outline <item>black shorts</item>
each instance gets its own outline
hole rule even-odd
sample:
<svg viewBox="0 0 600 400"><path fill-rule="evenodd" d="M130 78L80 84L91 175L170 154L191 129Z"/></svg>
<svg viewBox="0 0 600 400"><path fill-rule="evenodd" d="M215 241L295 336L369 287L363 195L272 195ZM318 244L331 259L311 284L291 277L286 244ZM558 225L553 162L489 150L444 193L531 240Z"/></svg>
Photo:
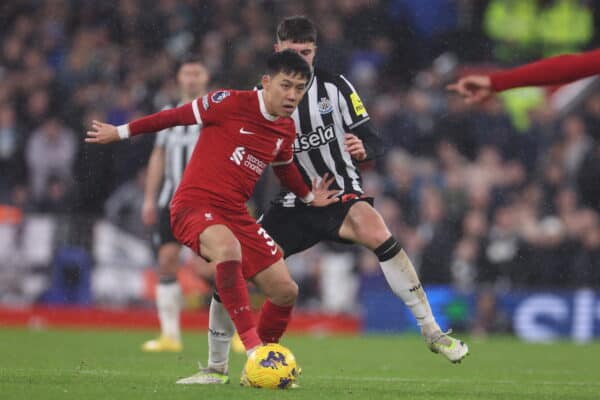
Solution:
<svg viewBox="0 0 600 400"><path fill-rule="evenodd" d="M159 208L158 213L158 223L155 230L152 235L152 244L156 252L157 250L165 244L172 243L178 244L178 242L175 238L172 232L170 221L170 209L167 205L167 207Z"/></svg>
<svg viewBox="0 0 600 400"><path fill-rule="evenodd" d="M352 243L339 237L339 230L351 206L359 201L366 201L373 206L373 197L363 197L341 202L325 207L313 207L302 205L296 205L292 207L285 207L280 203L273 203L271 207L259 221L264 228L275 241L283 250L285 258L309 248L322 241L330 241L348 244Z"/></svg>

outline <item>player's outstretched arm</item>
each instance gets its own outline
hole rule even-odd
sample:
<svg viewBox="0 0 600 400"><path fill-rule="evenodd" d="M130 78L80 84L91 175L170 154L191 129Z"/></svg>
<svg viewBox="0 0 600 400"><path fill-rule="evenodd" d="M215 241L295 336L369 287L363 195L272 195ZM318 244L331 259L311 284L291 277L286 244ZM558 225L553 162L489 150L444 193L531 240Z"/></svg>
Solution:
<svg viewBox="0 0 600 400"><path fill-rule="evenodd" d="M91 143L105 144L128 138L135 135L158 132L162 130L176 126L184 126L189 125L202 124L197 99L192 102L173 109L164 110L135 120L125 125L116 126L97 121L93 121L92 126L92 130L87 132L86 142Z"/></svg>
<svg viewBox="0 0 600 400"><path fill-rule="evenodd" d="M518 67L493 73L489 75L472 75L464 77L454 84L449 85L447 89L460 93L469 103L484 101L494 92L498 92L513 88L528 86L559 85L569 83L587 77L600 74L600 49L583 53L557 56L541 60Z"/></svg>

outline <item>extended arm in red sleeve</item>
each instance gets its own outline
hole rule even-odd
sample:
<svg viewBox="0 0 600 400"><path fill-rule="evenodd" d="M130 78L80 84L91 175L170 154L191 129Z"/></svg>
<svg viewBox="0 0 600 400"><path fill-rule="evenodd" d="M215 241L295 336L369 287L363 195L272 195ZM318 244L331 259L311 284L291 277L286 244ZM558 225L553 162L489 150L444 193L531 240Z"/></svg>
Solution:
<svg viewBox="0 0 600 400"><path fill-rule="evenodd" d="M281 165L273 166L274 171L282 184L306 202L310 202L309 197L310 199L311 190L304 181L297 167L294 162Z"/></svg>
<svg viewBox="0 0 600 400"><path fill-rule="evenodd" d="M135 120L128 124L129 132L130 136L133 136L146 133L152 133L160 131L164 129L177 126L201 124L202 122L198 109L197 99L192 102L176 108L161 111Z"/></svg>
<svg viewBox="0 0 600 400"><path fill-rule="evenodd" d="M558 56L545 59L515 68L490 74L491 85L494 91L501 91L517 87L551 85L564 84L593 75L600 74L600 49L580 54Z"/></svg>

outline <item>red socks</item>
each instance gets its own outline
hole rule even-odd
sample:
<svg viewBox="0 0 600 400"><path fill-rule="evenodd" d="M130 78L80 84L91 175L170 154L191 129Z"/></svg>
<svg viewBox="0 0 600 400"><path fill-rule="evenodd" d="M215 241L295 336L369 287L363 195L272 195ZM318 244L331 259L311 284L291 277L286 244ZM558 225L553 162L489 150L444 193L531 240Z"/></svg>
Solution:
<svg viewBox="0 0 600 400"><path fill-rule="evenodd" d="M258 328L258 335L263 343L277 343L285 331L291 318L291 313L294 306L279 306L272 303L267 298L262 307Z"/></svg>
<svg viewBox="0 0 600 400"><path fill-rule="evenodd" d="M246 282L243 276L241 262L237 261L226 261L216 265L216 286L222 303L232 319L238 333L246 349L249 350L262 344L260 339L257 333L250 305L249 296Z"/></svg>
<svg viewBox="0 0 600 400"><path fill-rule="evenodd" d="M251 349L263 343L277 343L285 331L290 320L293 306L279 306L272 303L267 299L263 305L257 331L252 314L246 282L243 276L241 262L237 261L227 261L216 265L216 284L220 299L232 319L238 333L246 349Z"/></svg>

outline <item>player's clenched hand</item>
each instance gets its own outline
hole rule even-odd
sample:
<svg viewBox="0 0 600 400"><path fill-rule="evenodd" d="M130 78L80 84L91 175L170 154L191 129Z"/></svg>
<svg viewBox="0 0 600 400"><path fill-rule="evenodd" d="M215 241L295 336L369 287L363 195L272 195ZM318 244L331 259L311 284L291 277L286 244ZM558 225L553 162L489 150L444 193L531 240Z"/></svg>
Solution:
<svg viewBox="0 0 600 400"><path fill-rule="evenodd" d="M329 190L330 185L334 182L334 177L329 177L329 174L325 174L319 183L317 178L313 179L313 187L312 192L314 196L314 200L309 204L317 207L323 207L338 202L340 198L335 197L339 192L339 190Z"/></svg>
<svg viewBox="0 0 600 400"><path fill-rule="evenodd" d="M345 147L352 157L358 161L363 161L367 156L365 147L362 140L355 135L350 133L345 133Z"/></svg>
<svg viewBox="0 0 600 400"><path fill-rule="evenodd" d="M120 140L116 126L110 124L104 123L94 120L92 123L92 130L87 131L87 136L84 142L91 143L106 144L118 141Z"/></svg>
<svg viewBox="0 0 600 400"><path fill-rule="evenodd" d="M469 75L462 78L455 83L447 86L448 90L456 92L463 97L467 103L479 103L485 100L491 96L493 92L491 85L491 81L489 77L485 75Z"/></svg>

